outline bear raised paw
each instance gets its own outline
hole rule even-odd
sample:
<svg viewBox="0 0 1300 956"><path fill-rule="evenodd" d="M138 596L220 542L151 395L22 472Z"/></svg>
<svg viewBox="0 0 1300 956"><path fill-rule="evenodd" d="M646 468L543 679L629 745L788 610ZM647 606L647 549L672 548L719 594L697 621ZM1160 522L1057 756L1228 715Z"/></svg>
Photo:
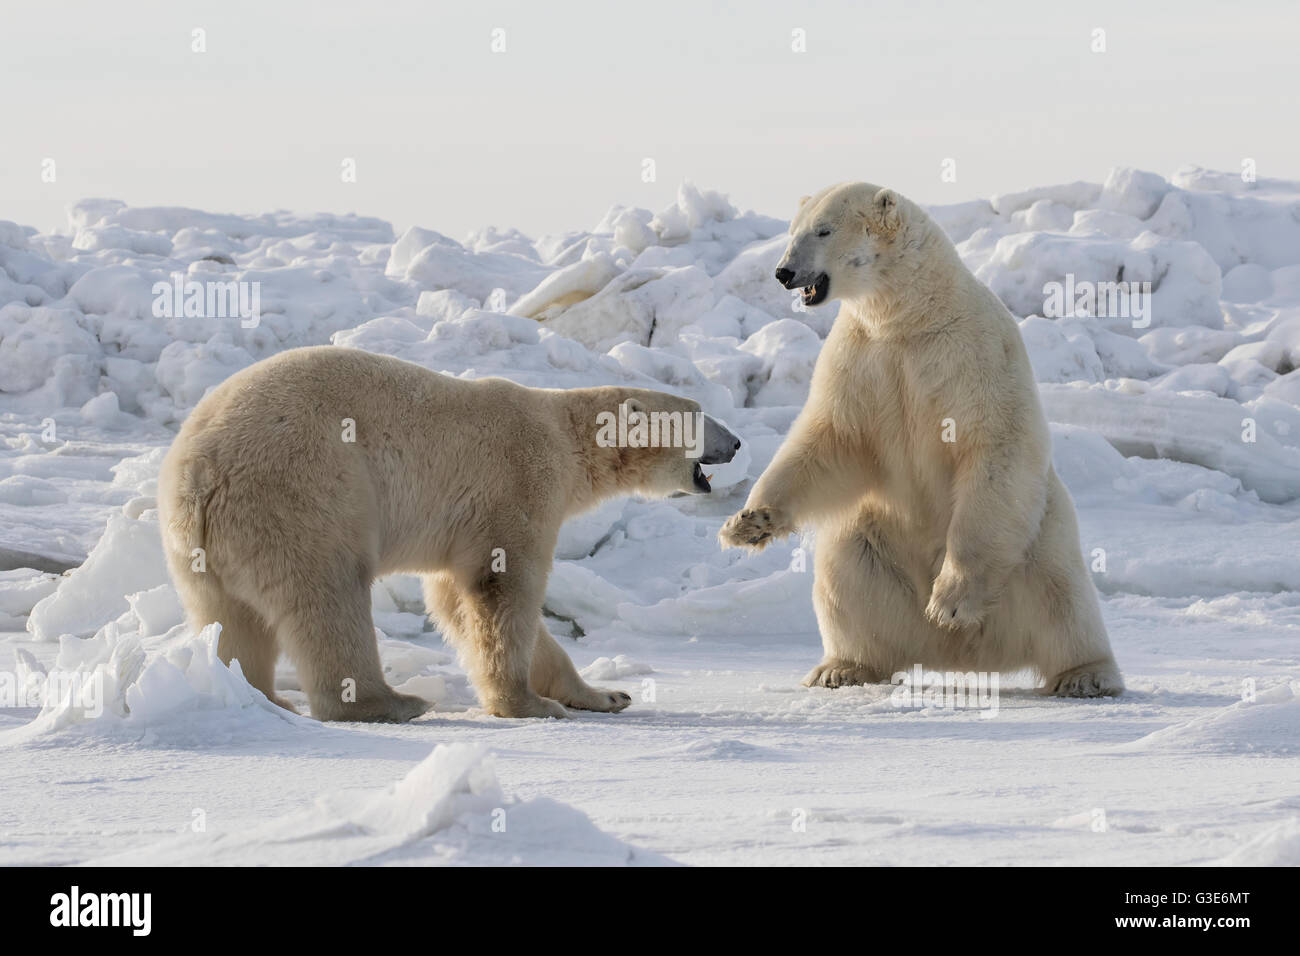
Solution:
<svg viewBox="0 0 1300 956"><path fill-rule="evenodd" d="M724 525L719 534L720 540L728 546L749 548L756 551L761 550L770 542L793 533L795 529L787 523L783 516L769 508L745 509L731 517Z"/></svg>
<svg viewBox="0 0 1300 956"><path fill-rule="evenodd" d="M293 660L314 716L322 720L405 721L427 710L427 702L394 692L384 680L370 610L370 585L377 576L398 572L422 573L427 607L458 650L485 708L502 717L565 717L569 708L616 712L631 704L628 694L588 686L542 622L542 602L558 533L563 520L614 495L711 491L700 465L732 460L740 440L688 399L648 390L626 388L530 389L499 378L470 381L444 376L395 358L327 345L287 351L235 374L204 398L185 422L164 462L159 481L159 508L169 568L193 627L222 623L218 652L225 663L237 658L247 679L274 702L274 665L282 649ZM626 420L659 428L657 447L640 447L639 431L612 425Z"/></svg>
<svg viewBox="0 0 1300 956"><path fill-rule="evenodd" d="M949 239L921 208L890 190L859 182L834 186L802 200L775 278L811 307L838 300L842 305L815 365L808 401L772 462L750 491L746 505L719 532L723 545L759 549L799 528L817 528L814 599L825 656L804 683L829 687L887 679L916 665L964 671L1036 670L1048 692L1066 696L1110 696L1124 690L1105 632L1096 591L1082 558L1073 503L1052 467L1050 437L1019 328L999 299L967 270Z"/></svg>

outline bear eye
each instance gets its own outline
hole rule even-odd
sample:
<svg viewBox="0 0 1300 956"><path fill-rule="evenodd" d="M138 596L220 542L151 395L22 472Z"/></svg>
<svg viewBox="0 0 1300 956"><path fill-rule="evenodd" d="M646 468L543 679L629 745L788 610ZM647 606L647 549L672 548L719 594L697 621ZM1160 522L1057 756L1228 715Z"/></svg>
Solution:
<svg viewBox="0 0 1300 956"><path fill-rule="evenodd" d="M824 229L817 232L816 234L819 238L823 238L828 237L832 234L830 229Z"/></svg>

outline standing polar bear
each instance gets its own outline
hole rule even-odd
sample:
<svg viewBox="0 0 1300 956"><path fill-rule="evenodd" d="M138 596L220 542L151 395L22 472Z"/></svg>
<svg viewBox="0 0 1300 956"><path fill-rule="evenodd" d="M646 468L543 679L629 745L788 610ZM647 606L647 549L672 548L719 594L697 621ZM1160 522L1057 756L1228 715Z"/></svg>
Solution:
<svg viewBox="0 0 1300 956"><path fill-rule="evenodd" d="M921 208L890 190L858 183L837 185L803 200L775 278L810 306L837 298L844 303L815 365L808 401L776 456L752 489L744 509L730 518L719 534L724 545L756 549L807 526L817 526L814 599L825 655L803 683L828 687L884 681L916 665L994 672L1032 668L1054 695L1088 697L1120 694L1124 686L1109 645L1093 583L1082 558L1073 504L1051 464L1050 436L1024 346L1015 321L999 299L966 269L948 238Z"/></svg>
<svg viewBox="0 0 1300 956"><path fill-rule="evenodd" d="M630 703L629 695L588 686L542 622L542 603L558 533L564 519L617 494L709 493L701 465L732 460L740 440L687 399L649 390L613 387L564 390L527 388L502 379L460 380L390 357L328 346L287 351L233 375L202 400L184 424L161 467L158 504L169 568L193 626L220 621L219 655L226 663L237 658L248 681L276 702L273 670L281 649L293 660L314 716L321 720L404 721L429 709L426 701L393 691L383 678L370 609L370 583L380 575L406 571L425 575L425 603L459 651L486 709L502 717L564 717L567 708L618 712Z"/></svg>

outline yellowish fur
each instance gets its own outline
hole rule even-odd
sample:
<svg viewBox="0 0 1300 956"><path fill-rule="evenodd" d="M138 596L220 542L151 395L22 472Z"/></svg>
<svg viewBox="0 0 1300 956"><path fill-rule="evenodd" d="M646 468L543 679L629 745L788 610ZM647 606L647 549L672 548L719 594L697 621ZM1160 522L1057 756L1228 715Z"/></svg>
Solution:
<svg viewBox="0 0 1300 956"><path fill-rule="evenodd" d="M804 682L824 686L884 681L914 665L990 672L1032 668L1057 695L1081 696L1119 693L1124 686L1111 652L1093 583L1082 558L1073 503L1051 464L1050 436L1018 325L999 299L967 270L947 237L922 209L890 190L862 183L835 186L802 201L779 273L792 289L826 277L829 298L843 304L818 359L807 403L771 464L751 490L745 509L731 518L719 534L724 545L757 548L802 528L817 528L814 598L825 654Z"/></svg>
<svg viewBox="0 0 1300 956"><path fill-rule="evenodd" d="M566 707L617 712L631 701L626 694L587 686L542 622L541 609L558 531L564 519L616 494L690 492L695 461L678 448L603 447L596 441L598 416L624 403L642 409L698 413L698 403L659 392L628 388L530 389L498 378L469 381L444 376L394 358L339 347L290 350L237 373L204 398L185 423L164 462L159 483L159 507L170 570L193 625L221 622L219 653L224 661L238 659L249 681L274 700L274 665L281 649L293 660L314 717L325 720L406 720L428 709L426 701L394 692L383 679L370 612L370 583L380 575L403 571L425 575L427 605L459 652L487 710L508 717L566 716ZM345 441L347 419L354 423L354 441Z"/></svg>

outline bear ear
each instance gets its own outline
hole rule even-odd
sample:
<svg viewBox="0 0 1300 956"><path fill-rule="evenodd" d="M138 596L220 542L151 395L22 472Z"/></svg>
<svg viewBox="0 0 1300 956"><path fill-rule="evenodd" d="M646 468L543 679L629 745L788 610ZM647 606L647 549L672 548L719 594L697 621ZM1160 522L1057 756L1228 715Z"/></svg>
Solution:
<svg viewBox="0 0 1300 956"><path fill-rule="evenodd" d="M810 201L812 197L808 195L802 196L799 201L799 208L801 209Z"/></svg>
<svg viewBox="0 0 1300 956"><path fill-rule="evenodd" d="M897 193L888 188L882 188L875 195L872 202L872 210L873 216L879 228L888 235L892 235L898 230L901 220Z"/></svg>

